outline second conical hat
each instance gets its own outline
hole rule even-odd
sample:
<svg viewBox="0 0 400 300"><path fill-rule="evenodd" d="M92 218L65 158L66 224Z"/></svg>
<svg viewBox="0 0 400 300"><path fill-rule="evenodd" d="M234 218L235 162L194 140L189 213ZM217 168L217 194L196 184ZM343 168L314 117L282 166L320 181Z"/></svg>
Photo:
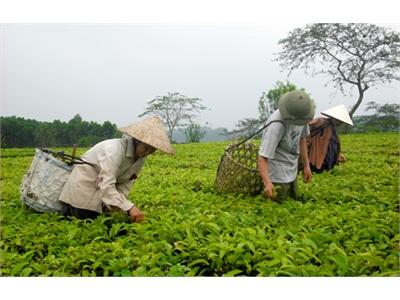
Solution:
<svg viewBox="0 0 400 300"><path fill-rule="evenodd" d="M162 122L159 118L155 117L150 117L138 122L125 127L119 128L120 131L129 135L136 139L149 145L166 153L171 154L175 154L175 150L173 149L168 137L166 133Z"/></svg>
<svg viewBox="0 0 400 300"><path fill-rule="evenodd" d="M351 118L350 117L347 108L342 104L343 105L336 106L327 110L323 112L321 112L321 114L326 116L331 117L338 120L353 126L354 125Z"/></svg>

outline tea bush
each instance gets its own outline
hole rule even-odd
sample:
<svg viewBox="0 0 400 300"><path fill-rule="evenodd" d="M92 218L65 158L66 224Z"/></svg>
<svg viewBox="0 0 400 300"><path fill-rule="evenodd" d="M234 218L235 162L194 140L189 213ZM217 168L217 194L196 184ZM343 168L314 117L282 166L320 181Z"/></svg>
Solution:
<svg viewBox="0 0 400 300"><path fill-rule="evenodd" d="M213 187L216 171L226 143L176 144L177 156L170 156L159 153L150 156L129 197L146 215L145 221L139 224L131 223L124 214L118 213L103 215L94 220L80 220L67 218L54 214L34 212L21 203L19 189L23 176L29 167L34 154L34 149L1 149L1 276L399 276L399 136L395 133L376 134L342 135L342 151L348 160L328 173L315 174L311 184L303 184L300 175L298 181L301 200L288 200L281 204L267 200L260 195L255 197L217 193Z"/></svg>

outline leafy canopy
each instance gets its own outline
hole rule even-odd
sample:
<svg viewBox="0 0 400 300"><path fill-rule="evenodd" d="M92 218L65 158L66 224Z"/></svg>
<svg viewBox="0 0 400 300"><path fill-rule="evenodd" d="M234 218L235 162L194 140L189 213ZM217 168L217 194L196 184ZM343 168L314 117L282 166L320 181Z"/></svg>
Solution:
<svg viewBox="0 0 400 300"><path fill-rule="evenodd" d="M259 116L255 118L246 118L237 122L236 127L233 131L227 132L226 135L230 135L236 137L245 137L249 136L253 134L260 128L264 125L269 117L274 111L278 109L279 98L284 94L291 91L297 90L297 86L289 82L283 83L285 82L277 81L275 87L271 89L267 92L263 92L263 93L259 100L258 104L258 108Z"/></svg>
<svg viewBox="0 0 400 300"><path fill-rule="evenodd" d="M21 117L12 116L8 117L0 117L1 129L1 144L2 148L24 147L47 147L70 146L76 144L82 147L86 147L91 146L101 141L106 139L119 137L121 135L117 128L117 126L109 121L106 121L102 124L91 121L84 121L80 115L77 114L67 122L61 122L59 119L52 122L43 122L31 119L25 119Z"/></svg>
<svg viewBox="0 0 400 300"><path fill-rule="evenodd" d="M400 35L388 29L371 24L357 23L342 24L336 23L307 24L304 28L298 28L289 33L287 37L278 42L284 48L278 55L276 60L280 61L283 68L291 71L300 68L313 75L318 74L327 74L331 79L327 82L332 84L344 94L344 86L348 84L357 88L358 98L349 115L354 113L362 102L366 90L373 86L389 83L394 80L400 80L399 72L400 68Z"/></svg>
<svg viewBox="0 0 400 300"><path fill-rule="evenodd" d="M170 139L172 139L173 130L177 127L189 126L194 118L203 110L208 109L200 103L202 99L196 98L191 98L183 95L179 93L175 92L176 93L169 93L165 96L159 96L154 99L149 101L145 110L139 117L146 115L152 115L160 118L168 128L168 134Z"/></svg>

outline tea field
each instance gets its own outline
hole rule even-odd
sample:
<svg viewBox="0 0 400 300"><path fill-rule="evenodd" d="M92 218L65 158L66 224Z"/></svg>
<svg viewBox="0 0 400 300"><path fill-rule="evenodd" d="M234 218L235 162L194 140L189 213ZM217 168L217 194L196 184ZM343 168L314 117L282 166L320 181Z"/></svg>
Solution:
<svg viewBox="0 0 400 300"><path fill-rule="evenodd" d="M32 160L34 149L1 149L1 245L0 268L1 276L399 276L399 135L385 134L342 135L342 150L348 161L328 173L315 174L312 183L304 184L299 176L299 189L301 200L288 200L281 204L268 201L260 195L255 197L217 193L214 188L216 171L226 143L176 144L177 156L170 156L159 153L150 156L129 197L147 215L142 223L130 223L125 214L115 213L101 216L94 220L69 219L58 215L37 213L21 204L19 192L21 181Z"/></svg>

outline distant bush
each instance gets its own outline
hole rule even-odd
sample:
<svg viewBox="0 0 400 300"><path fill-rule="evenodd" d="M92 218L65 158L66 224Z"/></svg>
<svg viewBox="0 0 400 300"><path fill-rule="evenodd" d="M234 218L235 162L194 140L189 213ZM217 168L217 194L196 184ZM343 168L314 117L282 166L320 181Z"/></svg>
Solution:
<svg viewBox="0 0 400 300"><path fill-rule="evenodd" d="M395 103L393 104L388 103L381 105L374 102L369 102L368 105L367 110L374 110L374 115L369 115L357 116L353 118L354 127L350 128L350 132L364 133L371 132L396 132L400 131L399 112L400 114L400 105Z"/></svg>

